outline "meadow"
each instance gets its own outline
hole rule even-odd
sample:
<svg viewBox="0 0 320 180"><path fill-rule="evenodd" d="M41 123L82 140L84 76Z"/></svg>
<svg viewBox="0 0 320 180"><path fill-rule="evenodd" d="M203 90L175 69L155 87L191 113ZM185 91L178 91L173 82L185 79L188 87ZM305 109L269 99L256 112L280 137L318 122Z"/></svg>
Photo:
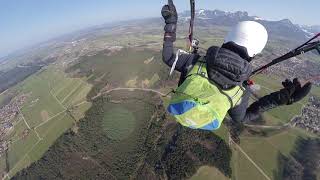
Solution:
<svg viewBox="0 0 320 180"><path fill-rule="evenodd" d="M83 117L84 112L90 108L90 103L86 101L86 96L92 87L86 81L86 79L74 78L68 77L59 66L52 65L29 77L18 85L9 89L28 96L22 107L20 107L20 112L14 122L14 131L7 137L11 142L7 154L1 158L1 162L6 160L5 164L0 164L1 168L8 172L7 177L11 177L21 170L42 157L42 156L56 140L60 136L68 129L74 126L75 122L76 121Z"/></svg>
<svg viewBox="0 0 320 180"><path fill-rule="evenodd" d="M295 145L296 141L300 138L316 138L315 134L308 133L300 129L296 128L286 130L280 131L270 136L264 137L253 136L243 135L240 137L241 141L240 145L242 148L255 163L272 179L276 179L276 176L281 168L279 161L279 156L283 155L287 157L292 155L291 154L295 149ZM255 173L248 172L247 174L243 174L243 176L239 176L240 179L253 179L252 177ZM258 171L254 166L251 171ZM234 171L239 172L239 169ZM239 162L235 161L235 163L241 163ZM243 167L243 165L237 167ZM232 155L236 155L235 153Z"/></svg>
<svg viewBox="0 0 320 180"><path fill-rule="evenodd" d="M103 169L109 170L107 176L116 177L122 179L130 175L134 175L140 162L145 158L145 154L150 147L144 144L152 143L148 139L157 134L150 134L149 129L155 119L156 105L160 98L153 93L147 93L140 91L135 91L119 90L110 94L100 97L93 102L93 106L86 112L86 116L79 121L77 132L70 130L60 137L51 148L51 150L46 152L43 158L27 169L29 177L38 178L42 175L36 173L46 174L46 178L54 177L55 173L59 173L66 178L80 178L79 170L86 167L86 164L93 162L90 168L80 172L86 174L95 173ZM37 130L40 134L44 133L51 134L40 126ZM59 123L50 123L51 127L57 129L64 129L59 127ZM58 115L56 121L61 121L65 115ZM75 165L79 168L75 170L68 163ZM45 168L50 166L51 172ZM46 167L42 166L45 161ZM57 153L53 157L52 153Z"/></svg>
<svg viewBox="0 0 320 180"><path fill-rule="evenodd" d="M162 62L160 53L156 51L149 49L143 49L124 48L118 52L107 56L108 52L101 52L93 56L89 57L85 56L80 59L79 62L69 68L68 71L73 72L79 72L79 75L84 76L82 75L91 76L89 82L93 84L101 84L101 82L106 82L113 86L126 87L129 80L133 81L133 83L128 83L140 87L143 85L143 81L148 80L148 87L154 87L157 81L161 79L165 79L166 77L163 71L165 66Z"/></svg>
<svg viewBox="0 0 320 180"><path fill-rule="evenodd" d="M135 129L136 124L136 120L134 114L120 105L115 104L109 109L105 112L104 119L102 127L103 127L104 131L106 131L109 138L116 140L121 140L127 138Z"/></svg>
<svg viewBox="0 0 320 180"><path fill-rule="evenodd" d="M228 178L222 174L219 170L213 167L207 166L203 166L199 168L196 174L195 174L189 179L192 180L199 180L210 179L214 179L212 178L219 180L228 180Z"/></svg>

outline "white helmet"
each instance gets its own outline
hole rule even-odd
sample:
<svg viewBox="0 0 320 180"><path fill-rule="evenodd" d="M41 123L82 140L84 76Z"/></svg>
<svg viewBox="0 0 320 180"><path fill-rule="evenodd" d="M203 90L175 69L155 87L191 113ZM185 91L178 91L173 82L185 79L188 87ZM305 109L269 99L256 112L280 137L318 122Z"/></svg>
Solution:
<svg viewBox="0 0 320 180"><path fill-rule="evenodd" d="M244 22L239 22L228 34L225 39L225 43L229 42L233 42L238 45L246 48L249 56L252 57L261 52L264 48L266 44L268 39L268 35L267 31L264 26L257 22L253 21L242 21Z"/></svg>

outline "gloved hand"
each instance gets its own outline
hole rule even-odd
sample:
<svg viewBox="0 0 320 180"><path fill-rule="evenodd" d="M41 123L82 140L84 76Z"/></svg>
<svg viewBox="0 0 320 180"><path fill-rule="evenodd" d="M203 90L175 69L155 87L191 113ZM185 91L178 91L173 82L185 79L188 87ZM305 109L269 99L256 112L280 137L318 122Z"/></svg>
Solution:
<svg viewBox="0 0 320 180"><path fill-rule="evenodd" d="M161 13L164 19L165 19L165 23L168 24L177 24L178 16L175 5L174 4L172 0L168 0L168 4L163 6L162 11L161 9Z"/></svg>
<svg viewBox="0 0 320 180"><path fill-rule="evenodd" d="M176 9L176 8L172 0L168 0L168 4L163 6L161 13L164 19L166 24L164 28L165 33L164 38L165 42L167 40L173 41L172 42L176 40L176 28L178 19L178 15Z"/></svg>
<svg viewBox="0 0 320 180"><path fill-rule="evenodd" d="M284 88L280 90L279 94L280 96L280 102L278 102L282 105L289 105L296 102L301 100L302 99L306 96L307 96L310 91L312 87L312 86L311 82L306 83L304 86L301 86L301 84L298 79L299 78L295 78L293 81L286 79L282 84Z"/></svg>

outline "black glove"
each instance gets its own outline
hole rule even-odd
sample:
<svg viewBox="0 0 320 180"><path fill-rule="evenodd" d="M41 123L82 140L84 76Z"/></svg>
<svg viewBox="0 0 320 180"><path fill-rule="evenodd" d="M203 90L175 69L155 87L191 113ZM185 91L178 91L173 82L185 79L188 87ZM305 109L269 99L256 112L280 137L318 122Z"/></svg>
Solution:
<svg viewBox="0 0 320 180"><path fill-rule="evenodd" d="M165 19L165 23L168 24L177 24L178 16L175 5L174 4L172 0L168 0L168 4L163 6L161 13L164 19Z"/></svg>
<svg viewBox="0 0 320 180"><path fill-rule="evenodd" d="M164 19L166 24L164 28L165 33L164 38L165 42L167 40L172 41L172 42L176 40L176 28L178 19L178 15L176 10L175 5L174 5L172 0L168 0L168 4L163 6L161 13Z"/></svg>
<svg viewBox="0 0 320 180"><path fill-rule="evenodd" d="M300 82L299 82L298 78L296 78L292 81L288 79L287 79L281 84L285 87L282 89L281 89L279 94L280 96L280 100L279 104L284 105L289 105L296 102L301 100L302 99L306 96L307 96L310 91L312 87L311 81L307 83L302 87Z"/></svg>
<svg viewBox="0 0 320 180"><path fill-rule="evenodd" d="M285 87L279 91L274 92L259 99L250 105L251 106L247 109L246 114L243 121L246 122L255 121L260 117L261 113L265 112L281 105L289 105L302 99L306 96L307 96L310 91L313 85L309 82L307 83L302 87L301 88L301 84L297 78L296 78L292 81L288 79L281 83Z"/></svg>

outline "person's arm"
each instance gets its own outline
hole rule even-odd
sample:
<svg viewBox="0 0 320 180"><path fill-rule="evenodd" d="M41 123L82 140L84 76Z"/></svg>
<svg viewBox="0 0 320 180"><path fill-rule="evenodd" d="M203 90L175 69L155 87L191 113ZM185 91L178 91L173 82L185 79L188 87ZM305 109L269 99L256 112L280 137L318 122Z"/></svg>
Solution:
<svg viewBox="0 0 320 180"><path fill-rule="evenodd" d="M287 80L282 83L284 87L284 88L279 91L272 93L261 98L252 104L247 108L246 113L243 119L243 122L248 122L257 120L261 115L262 113L279 106L292 104L304 98L310 92L312 85L310 82L307 83L302 87L300 83L296 77L293 81Z"/></svg>
<svg viewBox="0 0 320 180"><path fill-rule="evenodd" d="M228 111L228 113L231 119L235 122L242 122L246 114L246 110L248 107L250 95L250 92L247 90L246 89L242 98L241 97L241 102L233 108Z"/></svg>
<svg viewBox="0 0 320 180"><path fill-rule="evenodd" d="M284 104L280 103L281 100L280 93L281 92L274 92L259 99L255 102L250 105L247 109L242 121L245 122L252 122L256 121L260 118L261 118L262 113L279 106Z"/></svg>
<svg viewBox="0 0 320 180"><path fill-rule="evenodd" d="M163 52L162 53L163 60L168 66L172 67L173 66L176 59L176 52L174 52L174 48L173 43L175 42L176 38L176 32L178 16L176 9L172 1L173 0L169 0L167 5L163 6L162 10L161 12L166 24L164 28L165 33L164 34ZM175 66L175 70L181 72L186 69L186 67L190 65L194 59L194 55L192 54L181 54L179 56Z"/></svg>
<svg viewBox="0 0 320 180"><path fill-rule="evenodd" d="M173 42L168 40L167 41L165 40L163 44L163 49L162 56L164 63L168 65L170 68L173 65L176 59L176 52L174 52ZM193 54L180 54L177 61L175 66L175 70L181 72L187 68L187 66L188 66L193 63L194 58L195 60L195 55Z"/></svg>

